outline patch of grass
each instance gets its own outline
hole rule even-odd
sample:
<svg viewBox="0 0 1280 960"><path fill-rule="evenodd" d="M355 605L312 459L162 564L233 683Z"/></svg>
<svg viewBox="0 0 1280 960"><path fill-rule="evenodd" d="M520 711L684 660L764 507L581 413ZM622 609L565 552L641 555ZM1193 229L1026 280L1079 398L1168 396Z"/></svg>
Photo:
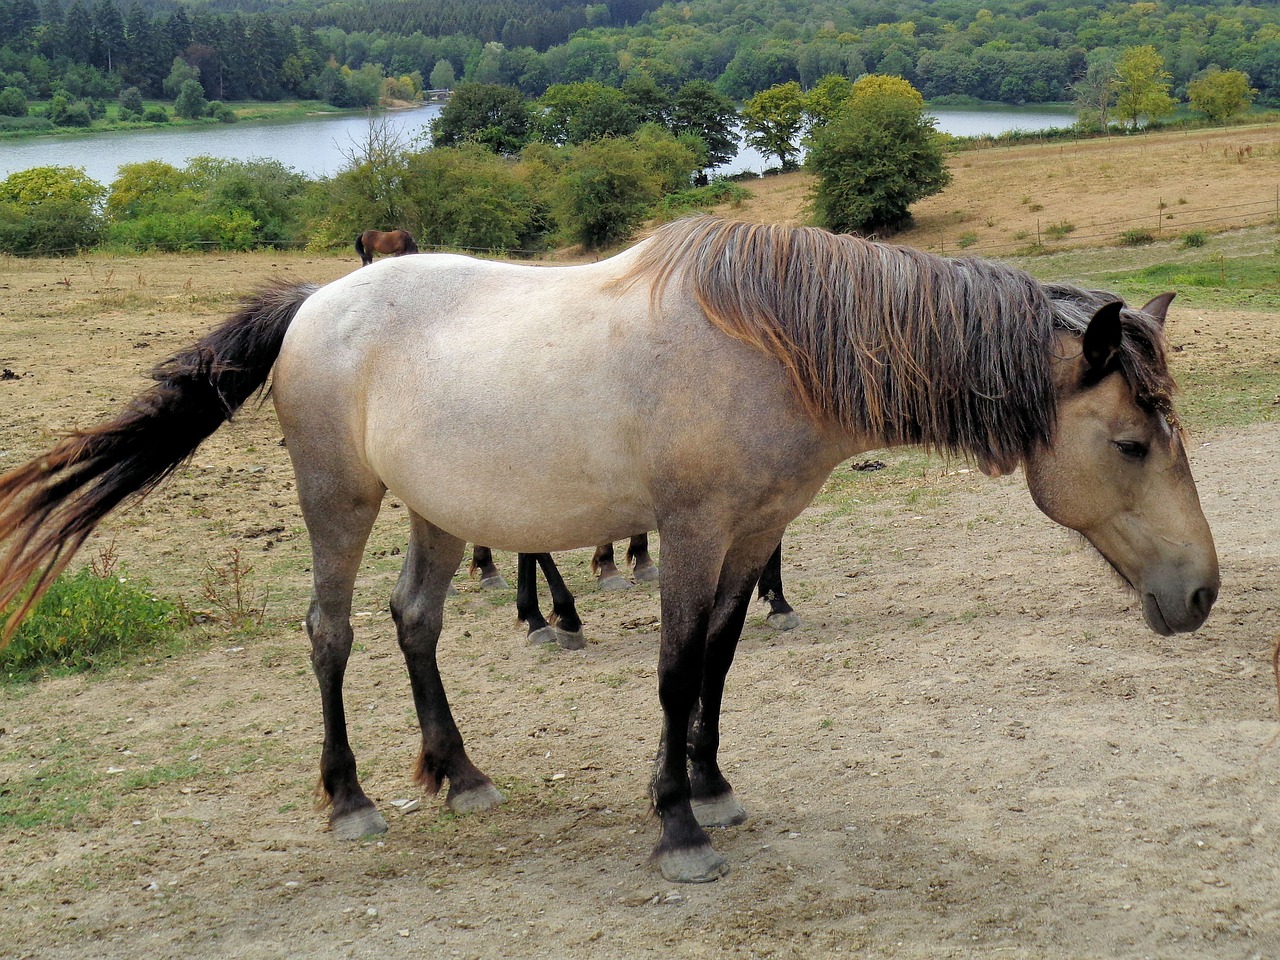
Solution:
<svg viewBox="0 0 1280 960"><path fill-rule="evenodd" d="M656 213L659 220L664 222L696 212L705 212L716 206L727 204L736 208L752 196L751 192L738 184L722 178L717 178L705 186L692 188L664 196L658 205Z"/></svg>
<svg viewBox="0 0 1280 960"><path fill-rule="evenodd" d="M49 672L80 672L117 659L121 653L176 640L179 625L175 605L155 595L145 581L132 579L113 570L101 573L87 567L58 578L23 622L8 645L0 653L0 672L9 680L29 680Z"/></svg>
<svg viewBox="0 0 1280 960"><path fill-rule="evenodd" d="M1076 229L1075 224L1065 221L1046 226L1044 231L1046 236L1050 239L1060 240L1064 238Z"/></svg>
<svg viewBox="0 0 1280 960"><path fill-rule="evenodd" d="M1275 255L1269 253L1249 256L1205 256L1201 259L1172 263L1158 263L1122 273L1108 273L1105 280L1111 288L1123 290L1134 301L1170 290L1178 291L1180 303L1207 307L1244 306L1280 308L1280 266Z"/></svg>
<svg viewBox="0 0 1280 960"><path fill-rule="evenodd" d="M1200 230L1192 230L1183 235L1181 243L1184 248L1199 248L1204 246L1207 241L1207 236L1205 232Z"/></svg>

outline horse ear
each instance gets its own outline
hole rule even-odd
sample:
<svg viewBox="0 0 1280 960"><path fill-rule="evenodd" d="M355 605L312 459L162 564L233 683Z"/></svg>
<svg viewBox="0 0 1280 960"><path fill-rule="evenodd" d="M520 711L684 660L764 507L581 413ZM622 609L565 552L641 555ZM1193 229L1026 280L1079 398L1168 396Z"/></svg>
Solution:
<svg viewBox="0 0 1280 960"><path fill-rule="evenodd" d="M1147 313L1163 327L1165 322L1169 305L1176 296L1175 292L1168 292L1159 295L1151 300L1142 308L1142 312Z"/></svg>
<svg viewBox="0 0 1280 960"><path fill-rule="evenodd" d="M1120 301L1114 301L1101 306L1090 321L1082 338L1082 351L1086 366L1088 377L1097 378L1111 371L1120 351L1122 337L1121 312L1123 305Z"/></svg>

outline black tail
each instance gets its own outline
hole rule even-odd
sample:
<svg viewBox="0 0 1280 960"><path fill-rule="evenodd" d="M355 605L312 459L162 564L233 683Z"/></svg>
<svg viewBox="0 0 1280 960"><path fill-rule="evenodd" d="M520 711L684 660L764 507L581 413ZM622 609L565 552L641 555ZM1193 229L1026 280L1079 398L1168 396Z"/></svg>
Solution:
<svg viewBox="0 0 1280 960"><path fill-rule="evenodd" d="M363 233L355 238L354 246L356 251L360 257L363 265L367 265L372 262L372 255L367 253L362 241Z"/></svg>
<svg viewBox="0 0 1280 960"><path fill-rule="evenodd" d="M302 303L316 288L311 285L278 283L246 301L239 312L193 346L158 365L151 374L157 384L138 396L112 421L69 435L48 453L0 477L0 541L7 543L0 565L0 609L7 608L31 585L32 589L8 617L2 636L5 641L34 603L65 566L101 520L121 502L142 498L175 470L250 397L265 386L287 330Z"/></svg>

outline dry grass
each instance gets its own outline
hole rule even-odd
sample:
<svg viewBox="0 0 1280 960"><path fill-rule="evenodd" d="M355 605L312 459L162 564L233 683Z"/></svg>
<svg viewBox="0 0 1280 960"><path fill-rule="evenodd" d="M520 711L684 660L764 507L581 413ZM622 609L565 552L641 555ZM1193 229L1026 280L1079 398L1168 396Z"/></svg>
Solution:
<svg viewBox="0 0 1280 960"><path fill-rule="evenodd" d="M937 252L965 251L987 255L1007 255L1033 246L1038 238L1046 250L1114 243L1125 230L1148 229L1157 237L1179 236L1191 230L1209 231L1275 221L1280 213L1280 124L1019 146L990 146L955 154L948 161L954 182L942 193L914 206L915 226L892 239ZM805 223L804 200L813 182L810 174L799 172L751 181L752 199L726 214L762 222ZM1049 227L1066 223L1074 228L1052 239Z"/></svg>

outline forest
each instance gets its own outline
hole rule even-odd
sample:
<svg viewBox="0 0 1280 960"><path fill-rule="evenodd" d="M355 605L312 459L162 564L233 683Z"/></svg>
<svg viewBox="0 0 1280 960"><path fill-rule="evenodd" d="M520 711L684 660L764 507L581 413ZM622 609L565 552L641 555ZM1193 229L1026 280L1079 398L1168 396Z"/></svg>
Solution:
<svg viewBox="0 0 1280 960"><path fill-rule="evenodd" d="M321 0L213 0L192 3L96 0L0 0L0 87L4 112L17 119L56 94L95 105L135 88L142 97L175 99L178 90L165 88L176 57L197 70L204 97L217 101L320 99L339 106L365 105L385 94L377 82L390 77L409 95L466 81L505 84L536 98L554 84L591 81L618 87L632 75L645 74L670 92L693 80L712 82L722 94L739 101L780 83L797 82L807 89L825 75L890 74L911 81L930 101L972 99L1015 103L1069 100L1095 52L1150 44L1162 58L1177 97L1211 66L1246 72L1262 104L1280 104L1280 5L1270 3L1041 0L891 0L853 5L832 0L698 0L659 4L651 0L619 0L590 4L553 0L380 0L359 4Z"/></svg>

